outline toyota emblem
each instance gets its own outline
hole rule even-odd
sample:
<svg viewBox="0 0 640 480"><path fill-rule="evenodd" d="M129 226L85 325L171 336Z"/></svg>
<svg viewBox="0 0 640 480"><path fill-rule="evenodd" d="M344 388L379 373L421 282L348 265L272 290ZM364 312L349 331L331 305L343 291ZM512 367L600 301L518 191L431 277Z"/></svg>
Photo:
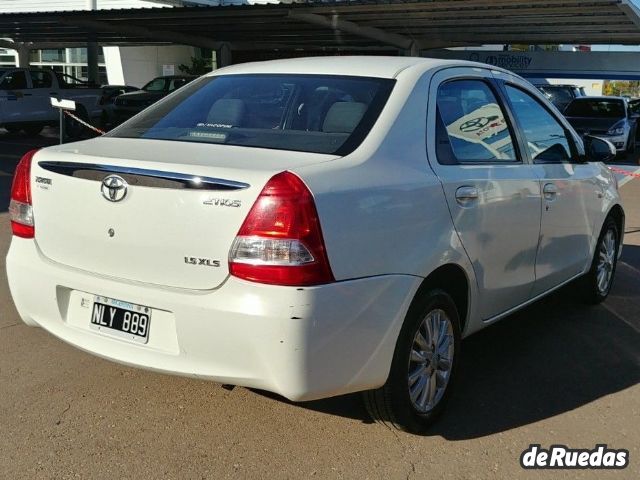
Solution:
<svg viewBox="0 0 640 480"><path fill-rule="evenodd" d="M102 180L101 190L102 194L105 199L111 202L118 202L124 199L127 193L128 185L126 181L122 177L115 175L109 175Z"/></svg>

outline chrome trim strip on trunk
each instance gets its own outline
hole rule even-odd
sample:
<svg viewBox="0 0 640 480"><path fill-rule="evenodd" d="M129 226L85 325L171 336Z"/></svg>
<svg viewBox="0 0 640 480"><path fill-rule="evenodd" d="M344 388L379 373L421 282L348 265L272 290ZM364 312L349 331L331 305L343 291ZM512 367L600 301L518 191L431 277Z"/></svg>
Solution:
<svg viewBox="0 0 640 480"><path fill-rule="evenodd" d="M70 162L42 161L37 164L45 170L64 175L96 181L102 181L104 174L120 174L131 185L161 188L183 188L205 190L237 190L249 188L250 184L229 180L181 173L120 166Z"/></svg>

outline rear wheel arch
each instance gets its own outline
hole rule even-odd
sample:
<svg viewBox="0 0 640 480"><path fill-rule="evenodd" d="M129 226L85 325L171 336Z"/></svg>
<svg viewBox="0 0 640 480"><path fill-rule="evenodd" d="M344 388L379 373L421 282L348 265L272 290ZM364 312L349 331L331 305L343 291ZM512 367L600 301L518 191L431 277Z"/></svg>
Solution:
<svg viewBox="0 0 640 480"><path fill-rule="evenodd" d="M608 215L605 218L603 225L606 221L606 218L612 217L615 220L621 239L624 232L625 220L625 214L623 209L620 204L615 204L609 211Z"/></svg>
<svg viewBox="0 0 640 480"><path fill-rule="evenodd" d="M446 264L439 267L432 272L423 280L414 297L414 301L432 290L437 289L443 290L451 296L457 308L460 322L460 330L464 332L469 317L470 287L469 279L464 269L456 264Z"/></svg>
<svg viewBox="0 0 640 480"><path fill-rule="evenodd" d="M468 315L469 283L464 270L456 264L446 264L436 269L424 279L416 291L398 336L386 383L377 389L362 392L364 406L372 419L388 426L414 433L423 433L442 413L450 396L458 369L463 321ZM436 322L441 326L422 327L423 322ZM444 336L440 332L444 321L448 326ZM449 338L448 343L443 343L444 338ZM445 350L441 351L441 345L445 345Z"/></svg>

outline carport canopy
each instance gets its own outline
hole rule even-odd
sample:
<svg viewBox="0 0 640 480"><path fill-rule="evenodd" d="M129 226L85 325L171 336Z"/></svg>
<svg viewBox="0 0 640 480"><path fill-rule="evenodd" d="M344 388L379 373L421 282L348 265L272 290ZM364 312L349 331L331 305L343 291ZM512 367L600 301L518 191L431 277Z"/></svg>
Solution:
<svg viewBox="0 0 640 480"><path fill-rule="evenodd" d="M89 39L105 46L182 44L214 49L227 48L234 50L345 50L388 49L416 55L423 49L491 44L640 44L640 11L628 0L543 0L531 1L509 0L358 0L348 1L326 0L308 0L300 2L257 5L131 9L59 12L15 13L0 15L0 38L11 39L0 43L1 47L55 48L85 45Z"/></svg>

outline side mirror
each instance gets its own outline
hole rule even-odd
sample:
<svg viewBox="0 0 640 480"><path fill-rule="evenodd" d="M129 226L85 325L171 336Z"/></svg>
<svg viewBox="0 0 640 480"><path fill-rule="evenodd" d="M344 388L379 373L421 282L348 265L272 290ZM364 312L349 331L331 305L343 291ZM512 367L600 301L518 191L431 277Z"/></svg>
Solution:
<svg viewBox="0 0 640 480"><path fill-rule="evenodd" d="M584 137L586 154L588 161L599 162L607 162L615 158L616 154L616 147L610 142L601 138L589 135Z"/></svg>

